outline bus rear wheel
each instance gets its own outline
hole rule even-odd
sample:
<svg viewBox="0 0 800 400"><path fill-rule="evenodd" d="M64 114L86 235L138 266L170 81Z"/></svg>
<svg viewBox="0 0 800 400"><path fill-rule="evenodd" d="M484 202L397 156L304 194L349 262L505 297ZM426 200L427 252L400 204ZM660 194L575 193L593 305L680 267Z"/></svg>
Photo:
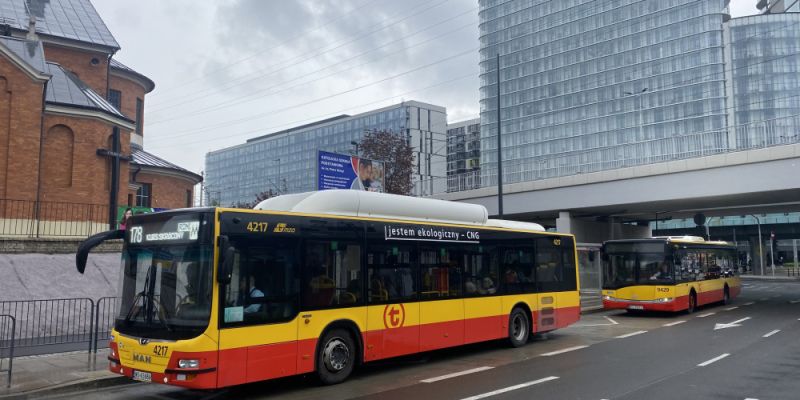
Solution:
<svg viewBox="0 0 800 400"><path fill-rule="evenodd" d="M318 377L323 384L330 385L340 383L347 379L353 370L355 362L356 351L354 341L349 332L342 329L333 329L326 334L323 339L317 355L317 363L316 368Z"/></svg>
<svg viewBox="0 0 800 400"><path fill-rule="evenodd" d="M696 296L695 292L691 292L689 298L689 302L687 310L687 314L688 312L690 314L695 312L696 311L697 303Z"/></svg>
<svg viewBox="0 0 800 400"><path fill-rule="evenodd" d="M524 310L516 306L512 311L509 318L509 341L512 347L520 347L526 344L529 338L531 324L527 314Z"/></svg>
<svg viewBox="0 0 800 400"><path fill-rule="evenodd" d="M724 305L726 305L730 304L731 300L730 299L730 295L728 286L726 285L724 289L723 298L722 302L723 302Z"/></svg>

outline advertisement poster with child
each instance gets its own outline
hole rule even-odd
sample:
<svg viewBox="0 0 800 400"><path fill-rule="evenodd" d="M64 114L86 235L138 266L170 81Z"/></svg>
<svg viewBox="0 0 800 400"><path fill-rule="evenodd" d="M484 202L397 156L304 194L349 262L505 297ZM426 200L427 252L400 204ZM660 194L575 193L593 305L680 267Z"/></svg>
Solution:
<svg viewBox="0 0 800 400"><path fill-rule="evenodd" d="M355 156L319 151L318 156L318 190L339 189L346 189L363 190L375 192L384 192L384 162L371 160Z"/></svg>

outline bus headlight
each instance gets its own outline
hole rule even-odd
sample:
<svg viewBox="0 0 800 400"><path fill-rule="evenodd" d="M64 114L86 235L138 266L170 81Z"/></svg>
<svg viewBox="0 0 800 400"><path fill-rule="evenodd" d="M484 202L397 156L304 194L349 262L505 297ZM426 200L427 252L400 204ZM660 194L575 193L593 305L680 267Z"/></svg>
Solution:
<svg viewBox="0 0 800 400"><path fill-rule="evenodd" d="M604 295L603 298L603 300L610 301L612 300L612 297L608 295Z"/></svg>
<svg viewBox="0 0 800 400"><path fill-rule="evenodd" d="M673 301L673 298L663 298L659 299L659 302L666 303Z"/></svg>
<svg viewBox="0 0 800 400"><path fill-rule="evenodd" d="M186 360L182 359L178 361L178 367L181 368L198 368L199 366L199 360L195 359L188 359Z"/></svg>

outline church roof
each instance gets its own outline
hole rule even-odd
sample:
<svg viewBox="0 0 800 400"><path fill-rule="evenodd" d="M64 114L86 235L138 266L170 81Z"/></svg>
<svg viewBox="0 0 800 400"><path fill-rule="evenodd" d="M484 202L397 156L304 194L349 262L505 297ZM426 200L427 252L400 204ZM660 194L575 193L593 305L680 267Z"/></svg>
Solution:
<svg viewBox="0 0 800 400"><path fill-rule="evenodd" d="M27 31L29 19L32 14L36 19L36 33L108 47L119 50L119 45L89 0L0 0L0 24L6 24L15 29Z"/></svg>
<svg viewBox="0 0 800 400"><path fill-rule="evenodd" d="M47 103L57 104L97 110L117 118L132 122L104 98L89 87L76 76L56 63L47 62L45 72L52 76L47 86L46 95L45 99Z"/></svg>
<svg viewBox="0 0 800 400"><path fill-rule="evenodd" d="M150 153L149 153L138 147L132 147L131 152L132 164L149 167L172 170L189 176L198 182L202 181L202 176L178 166Z"/></svg>
<svg viewBox="0 0 800 400"><path fill-rule="evenodd" d="M9 49L26 63L38 71L44 73L46 72L45 59L42 44L38 41L31 41L4 36L0 36L0 43Z"/></svg>

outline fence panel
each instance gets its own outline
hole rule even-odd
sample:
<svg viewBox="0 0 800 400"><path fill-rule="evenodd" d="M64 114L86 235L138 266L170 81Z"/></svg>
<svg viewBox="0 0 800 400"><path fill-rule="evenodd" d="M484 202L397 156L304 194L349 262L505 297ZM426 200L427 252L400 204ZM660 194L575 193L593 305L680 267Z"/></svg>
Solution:
<svg viewBox="0 0 800 400"><path fill-rule="evenodd" d="M7 372L7 388L10 388L13 368L13 362L15 346L15 334L16 322L14 317L10 315L0 315L0 373ZM8 360L8 368L3 368L3 360L7 358Z"/></svg>
<svg viewBox="0 0 800 400"><path fill-rule="evenodd" d="M94 324L95 328L93 343L94 347L94 352L96 353L98 349L98 343L108 343L105 339L109 337L118 311L120 298L118 297L104 297L97 300L95 311L95 320Z"/></svg>
<svg viewBox="0 0 800 400"><path fill-rule="evenodd" d="M85 237L108 229L108 205L72 203L6 199L0 199L0 236L9 237Z"/></svg>
<svg viewBox="0 0 800 400"><path fill-rule="evenodd" d="M0 314L11 315L16 320L14 344L18 355L26 355L72 351L87 347L91 353L92 347L92 335L94 331L94 300L87 298L75 298L73 299L35 300L21 301L0 301Z"/></svg>

